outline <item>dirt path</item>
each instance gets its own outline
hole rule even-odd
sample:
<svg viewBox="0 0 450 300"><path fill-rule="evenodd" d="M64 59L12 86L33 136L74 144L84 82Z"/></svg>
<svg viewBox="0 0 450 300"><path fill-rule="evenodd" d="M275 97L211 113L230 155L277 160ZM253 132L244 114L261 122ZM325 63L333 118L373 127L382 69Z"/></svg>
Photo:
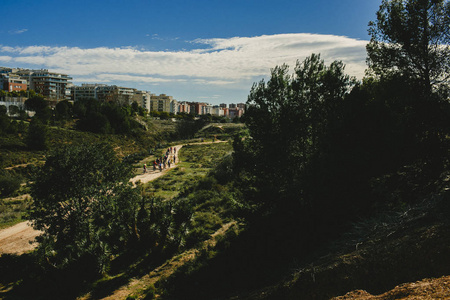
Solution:
<svg viewBox="0 0 450 300"><path fill-rule="evenodd" d="M173 162L173 156L175 156L176 157L175 162L176 160L176 164L171 164L171 168L167 167L161 171L157 169L156 171L153 171L153 166L148 165L148 169L147 173L135 176L134 178L130 179L130 182L132 182L135 184L139 181L143 184L144 184L157 178L163 175L169 170L175 167L179 162L178 154L183 145L175 145L177 146L172 146L176 148L176 152L175 154L171 154L170 156Z"/></svg>
<svg viewBox="0 0 450 300"><path fill-rule="evenodd" d="M0 254L17 254L19 255L32 250L37 246L35 242L33 242L36 236L40 235L40 231L35 230L30 226L29 222L22 222L6 229L0 230Z"/></svg>

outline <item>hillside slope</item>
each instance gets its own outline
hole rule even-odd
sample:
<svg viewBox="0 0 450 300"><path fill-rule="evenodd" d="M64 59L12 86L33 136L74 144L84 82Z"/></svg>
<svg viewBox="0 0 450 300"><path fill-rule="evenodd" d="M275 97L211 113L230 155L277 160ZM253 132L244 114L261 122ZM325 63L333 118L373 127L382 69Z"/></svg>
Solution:
<svg viewBox="0 0 450 300"><path fill-rule="evenodd" d="M275 285L244 295L237 295L229 299L331 299L344 299L450 299L450 277L445 275L450 275L450 223L448 217L449 210L448 193L429 199L415 206L396 213L384 214L356 225L353 231L323 248L315 257L306 259L301 263L302 267L298 269L288 278Z"/></svg>

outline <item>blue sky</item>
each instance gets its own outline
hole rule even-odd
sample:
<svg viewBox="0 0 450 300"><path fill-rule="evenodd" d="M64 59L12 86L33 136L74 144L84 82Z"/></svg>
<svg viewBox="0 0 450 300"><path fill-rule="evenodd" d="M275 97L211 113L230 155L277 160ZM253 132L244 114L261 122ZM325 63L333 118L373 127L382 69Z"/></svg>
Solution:
<svg viewBox="0 0 450 300"><path fill-rule="evenodd" d="M337 59L345 62L347 74L362 78L365 67L365 45L369 39L367 32L367 23L374 19L381 0L302 1L270 0L208 0L175 1L131 0L37 0L0 0L2 15L2 25L0 29L0 67L44 68L73 76L73 84L90 83L106 83L146 90L156 94L165 93L180 101L204 101L212 104L245 102L252 84L268 77L271 68L286 63L294 68L296 60L302 60L312 53L320 53L327 63Z"/></svg>

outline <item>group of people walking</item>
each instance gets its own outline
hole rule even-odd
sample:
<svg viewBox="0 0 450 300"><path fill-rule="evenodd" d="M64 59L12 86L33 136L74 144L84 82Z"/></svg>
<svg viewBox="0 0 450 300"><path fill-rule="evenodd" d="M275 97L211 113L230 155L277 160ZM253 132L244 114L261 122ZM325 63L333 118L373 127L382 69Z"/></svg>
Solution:
<svg viewBox="0 0 450 300"><path fill-rule="evenodd" d="M159 169L161 173L164 168L165 170L167 166L169 169L173 163L173 166L176 162L176 151L177 151L176 147L171 147L169 148L168 148L164 156L162 156L153 161L153 171L155 171ZM147 166L145 163L143 166L143 173L147 173Z"/></svg>

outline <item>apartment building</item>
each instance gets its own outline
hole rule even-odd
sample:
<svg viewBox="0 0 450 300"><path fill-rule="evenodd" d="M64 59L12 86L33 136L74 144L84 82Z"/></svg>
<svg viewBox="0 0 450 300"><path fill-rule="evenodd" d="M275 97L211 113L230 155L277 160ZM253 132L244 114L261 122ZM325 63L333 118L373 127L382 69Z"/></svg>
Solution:
<svg viewBox="0 0 450 300"><path fill-rule="evenodd" d="M13 74L17 75L23 79L27 80L28 84L28 89L33 90L37 93L41 94L48 100L57 101L66 100L66 88L69 82L72 78L65 74L50 72L46 69L35 70L21 69L13 69L13 71L8 74Z"/></svg>
<svg viewBox="0 0 450 300"><path fill-rule="evenodd" d="M245 107L246 107L245 103L238 103L236 106L236 107L245 111Z"/></svg>
<svg viewBox="0 0 450 300"><path fill-rule="evenodd" d="M95 99L100 101L109 102L113 102L121 104L132 104L135 100L138 104L142 104L142 100L143 94L138 91L139 90L133 88L119 87L115 85L95 84L83 84L80 86L72 86L72 100L77 101L81 99ZM149 98L148 94L146 97Z"/></svg>
<svg viewBox="0 0 450 300"><path fill-rule="evenodd" d="M150 112L151 97L151 93L147 91L137 91L134 97L139 106L143 107L147 112Z"/></svg>
<svg viewBox="0 0 450 300"><path fill-rule="evenodd" d="M211 113L213 115L221 117L225 116L225 111L226 107L225 110L223 107L219 106L213 106Z"/></svg>
<svg viewBox="0 0 450 300"><path fill-rule="evenodd" d="M178 113L178 101L172 98L174 97L170 96L169 96L165 94L161 94L158 96L154 94L151 95L150 111L155 111L173 113L175 114Z"/></svg>
<svg viewBox="0 0 450 300"><path fill-rule="evenodd" d="M0 73L0 88L8 92L18 91L26 91L28 87L28 83L26 79L24 79L19 76L15 74L9 73Z"/></svg>
<svg viewBox="0 0 450 300"><path fill-rule="evenodd" d="M229 118L233 119L237 117L242 117L242 116L244 112L244 110L236 107L234 108L229 108L228 113Z"/></svg>
<svg viewBox="0 0 450 300"><path fill-rule="evenodd" d="M180 102L178 105L178 112L181 113L185 113L189 114L190 112L190 107L191 107L189 102L183 101L185 102Z"/></svg>

